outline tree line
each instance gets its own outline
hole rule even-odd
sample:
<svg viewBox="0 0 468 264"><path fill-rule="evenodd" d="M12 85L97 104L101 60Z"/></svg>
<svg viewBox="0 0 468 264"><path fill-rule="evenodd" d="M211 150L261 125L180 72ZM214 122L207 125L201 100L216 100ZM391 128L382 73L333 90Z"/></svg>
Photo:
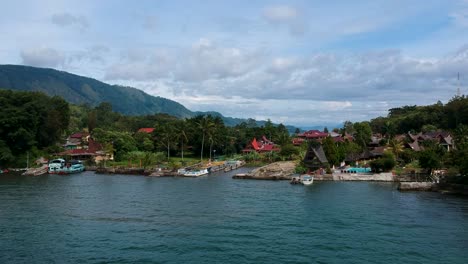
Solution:
<svg viewBox="0 0 468 264"><path fill-rule="evenodd" d="M50 155L61 151L60 147L66 137L74 132L85 131L89 132L95 140L103 144L106 151L114 153L117 161L124 161L134 156L149 158L156 153L160 159L168 161L173 157L198 159L202 160L213 159L217 156L230 156L240 153L252 139L265 136L280 146L282 151L261 154L253 152L243 156L248 160L262 160L266 162L288 159L302 160L307 148L306 144L299 146L292 145L292 135L283 124L275 125L269 120L260 125L252 118L235 126L226 126L220 116L202 115L185 119L181 119L165 114L137 116L123 115L113 111L111 104L105 102L95 106L70 104L59 97L49 97L39 92L16 92L0 89L0 166L24 166L27 152L32 156ZM351 161L358 160L364 152L368 151L372 134L377 133L383 134L383 140L378 144L388 149L383 158L372 165L379 170L387 170L392 164L389 159L403 166L418 160L420 166L431 170L444 167L453 168L464 174L468 174L468 101L465 96L458 96L453 98L445 105L440 102L427 106L406 106L390 109L387 117L380 117L367 121L354 123L347 121L339 128L332 129L343 136L352 136L353 140L336 142L329 136L321 142L330 165L339 165L343 160ZM433 142L425 142L424 151L418 153L404 148L404 143L394 137L399 134L433 131L440 129L450 131L454 137L455 151L448 152ZM153 133L136 133L141 128L155 128Z"/></svg>

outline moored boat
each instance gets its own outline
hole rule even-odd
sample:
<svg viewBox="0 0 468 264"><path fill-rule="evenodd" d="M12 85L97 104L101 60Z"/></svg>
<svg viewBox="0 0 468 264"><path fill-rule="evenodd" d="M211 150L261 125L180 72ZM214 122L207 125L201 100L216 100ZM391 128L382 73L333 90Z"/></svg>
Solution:
<svg viewBox="0 0 468 264"><path fill-rule="evenodd" d="M314 177L311 175L306 174L301 176L301 181L303 185L311 185L313 183Z"/></svg>
<svg viewBox="0 0 468 264"><path fill-rule="evenodd" d="M77 160L72 160L68 162L63 159L59 158L60 159L55 159L49 162L48 167L48 173L51 174L68 174L77 173L81 172L85 170L85 167L81 161Z"/></svg>
<svg viewBox="0 0 468 264"><path fill-rule="evenodd" d="M206 167L205 169L201 169L187 170L183 173L184 176L189 177L197 177L201 176L206 175L210 172L209 171Z"/></svg>

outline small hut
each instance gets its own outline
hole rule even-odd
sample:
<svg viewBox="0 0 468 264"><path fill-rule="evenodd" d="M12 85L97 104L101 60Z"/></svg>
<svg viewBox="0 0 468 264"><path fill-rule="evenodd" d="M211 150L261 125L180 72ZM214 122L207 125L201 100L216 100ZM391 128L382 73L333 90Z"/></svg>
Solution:
<svg viewBox="0 0 468 264"><path fill-rule="evenodd" d="M321 145L317 142L310 142L303 162L305 166L310 170L308 171L316 171L316 170L325 168L330 165L329 164L323 149Z"/></svg>

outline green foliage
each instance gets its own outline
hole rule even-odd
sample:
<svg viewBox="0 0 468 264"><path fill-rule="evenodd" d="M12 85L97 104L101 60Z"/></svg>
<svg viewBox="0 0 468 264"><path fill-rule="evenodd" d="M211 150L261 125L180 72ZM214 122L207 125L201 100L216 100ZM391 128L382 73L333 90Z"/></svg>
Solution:
<svg viewBox="0 0 468 264"><path fill-rule="evenodd" d="M344 157L340 157L338 147L330 136L329 136L323 140L322 143L323 148L329 164L333 165L337 165L341 162L340 161L344 160Z"/></svg>
<svg viewBox="0 0 468 264"><path fill-rule="evenodd" d="M367 145L371 140L372 132L371 127L369 122L361 122L359 123L354 123L353 127L355 131L354 135L355 141L361 148L361 150L364 150L367 146Z"/></svg>
<svg viewBox="0 0 468 264"><path fill-rule="evenodd" d="M243 158L248 162L256 161L260 160L261 157L259 153L255 152L251 152L249 153L244 155Z"/></svg>
<svg viewBox="0 0 468 264"><path fill-rule="evenodd" d="M122 160L127 153L130 152L137 151L137 144L131 134L127 132L110 131L104 130L100 128L96 128L93 132L93 136L95 140L104 144L111 144L115 152L115 157L117 161Z"/></svg>
<svg viewBox="0 0 468 264"><path fill-rule="evenodd" d="M153 165L159 164L163 161L165 157L164 153L159 152L157 153L150 152L136 151L130 151L132 152L125 153L123 157L122 156L122 160L131 162L132 163L137 163L137 164L141 163L143 169L144 168L145 169Z"/></svg>
<svg viewBox="0 0 468 264"><path fill-rule="evenodd" d="M441 167L441 158L433 149L429 149L421 152L420 151L419 158L419 163L421 167L429 171L431 174L433 170Z"/></svg>
<svg viewBox="0 0 468 264"><path fill-rule="evenodd" d="M283 146L282 145L279 155L285 158L286 159L292 159L292 157L299 154L299 149L293 145L292 144L288 144Z"/></svg>
<svg viewBox="0 0 468 264"><path fill-rule="evenodd" d="M435 104L426 106L406 106L390 109L388 117L381 117L373 119L370 123L374 133L381 133L385 135L390 134L392 136L398 133L406 133L410 131L435 131L437 128L447 130L454 129L459 125L463 124L468 125L468 97L464 96L456 96L444 105L440 101Z"/></svg>
<svg viewBox="0 0 468 264"><path fill-rule="evenodd" d="M306 167L301 163L299 164L295 167L295 171L294 172L298 174L303 174L307 172L308 171L307 167Z"/></svg>
<svg viewBox="0 0 468 264"><path fill-rule="evenodd" d="M17 156L24 153L34 147L41 149L45 148L58 142L62 134L67 128L69 124L70 113L68 104L63 99L56 97L49 97L42 93L36 92L16 92L8 90L0 90L0 138L2 142L0 146L4 152L0 161L4 164L8 164Z"/></svg>
<svg viewBox="0 0 468 264"><path fill-rule="evenodd" d="M396 163L395 158L392 153L385 152L382 158L377 159L370 162L370 166L373 172L379 173L380 172L386 172L390 171L395 167Z"/></svg>

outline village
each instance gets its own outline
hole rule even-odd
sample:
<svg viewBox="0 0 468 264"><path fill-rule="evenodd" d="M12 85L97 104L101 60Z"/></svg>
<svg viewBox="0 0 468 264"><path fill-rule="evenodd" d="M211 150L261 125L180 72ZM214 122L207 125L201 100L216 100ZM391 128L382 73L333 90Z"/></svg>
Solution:
<svg viewBox="0 0 468 264"><path fill-rule="evenodd" d="M402 166L396 172L395 168L400 164L404 164L407 157L402 157L403 153L417 155L417 153L423 151L428 144L435 146L449 152L454 148L451 134L445 131L435 131L395 135L391 144L389 139L380 134L372 134L370 140L366 145L366 149L360 152L350 152L338 163L329 160L330 150L329 143L331 142L336 147L345 144L354 143L355 137L348 133L339 133L338 128L331 132L315 130L306 131L291 135L291 144L294 148L306 150L299 158L290 156L289 160L283 159L279 169L270 169L278 164L278 159L270 160L271 163L266 165L261 174L253 172L249 175L242 174L232 176L236 179L252 179L295 180L296 173L305 173L314 175L315 180L353 180L410 182L414 181L439 182L441 177L446 174L448 170L440 169L429 172L425 171L421 168L409 167L408 169ZM216 151L206 160L195 161L184 166L169 167L162 162L158 164L147 164L143 167L143 160L129 160L126 165L120 164L116 166L114 162L114 153L105 149L103 144L96 141L88 132L78 132L69 135L61 146L64 150L54 155L71 160L77 160L87 164L86 169L105 174L136 174L150 176L177 176L196 177L206 175L213 172L234 170L245 165L249 155L267 156L278 155L282 151L281 146L269 139L264 135L260 138L255 138L246 143L240 154L231 159L221 156L216 157ZM383 158L386 152L396 156L396 162L393 166L381 169L372 163ZM134 134L153 135L157 134L154 128L140 128ZM38 165L50 166L48 160L42 158L36 161ZM300 167L304 171L297 171Z"/></svg>

